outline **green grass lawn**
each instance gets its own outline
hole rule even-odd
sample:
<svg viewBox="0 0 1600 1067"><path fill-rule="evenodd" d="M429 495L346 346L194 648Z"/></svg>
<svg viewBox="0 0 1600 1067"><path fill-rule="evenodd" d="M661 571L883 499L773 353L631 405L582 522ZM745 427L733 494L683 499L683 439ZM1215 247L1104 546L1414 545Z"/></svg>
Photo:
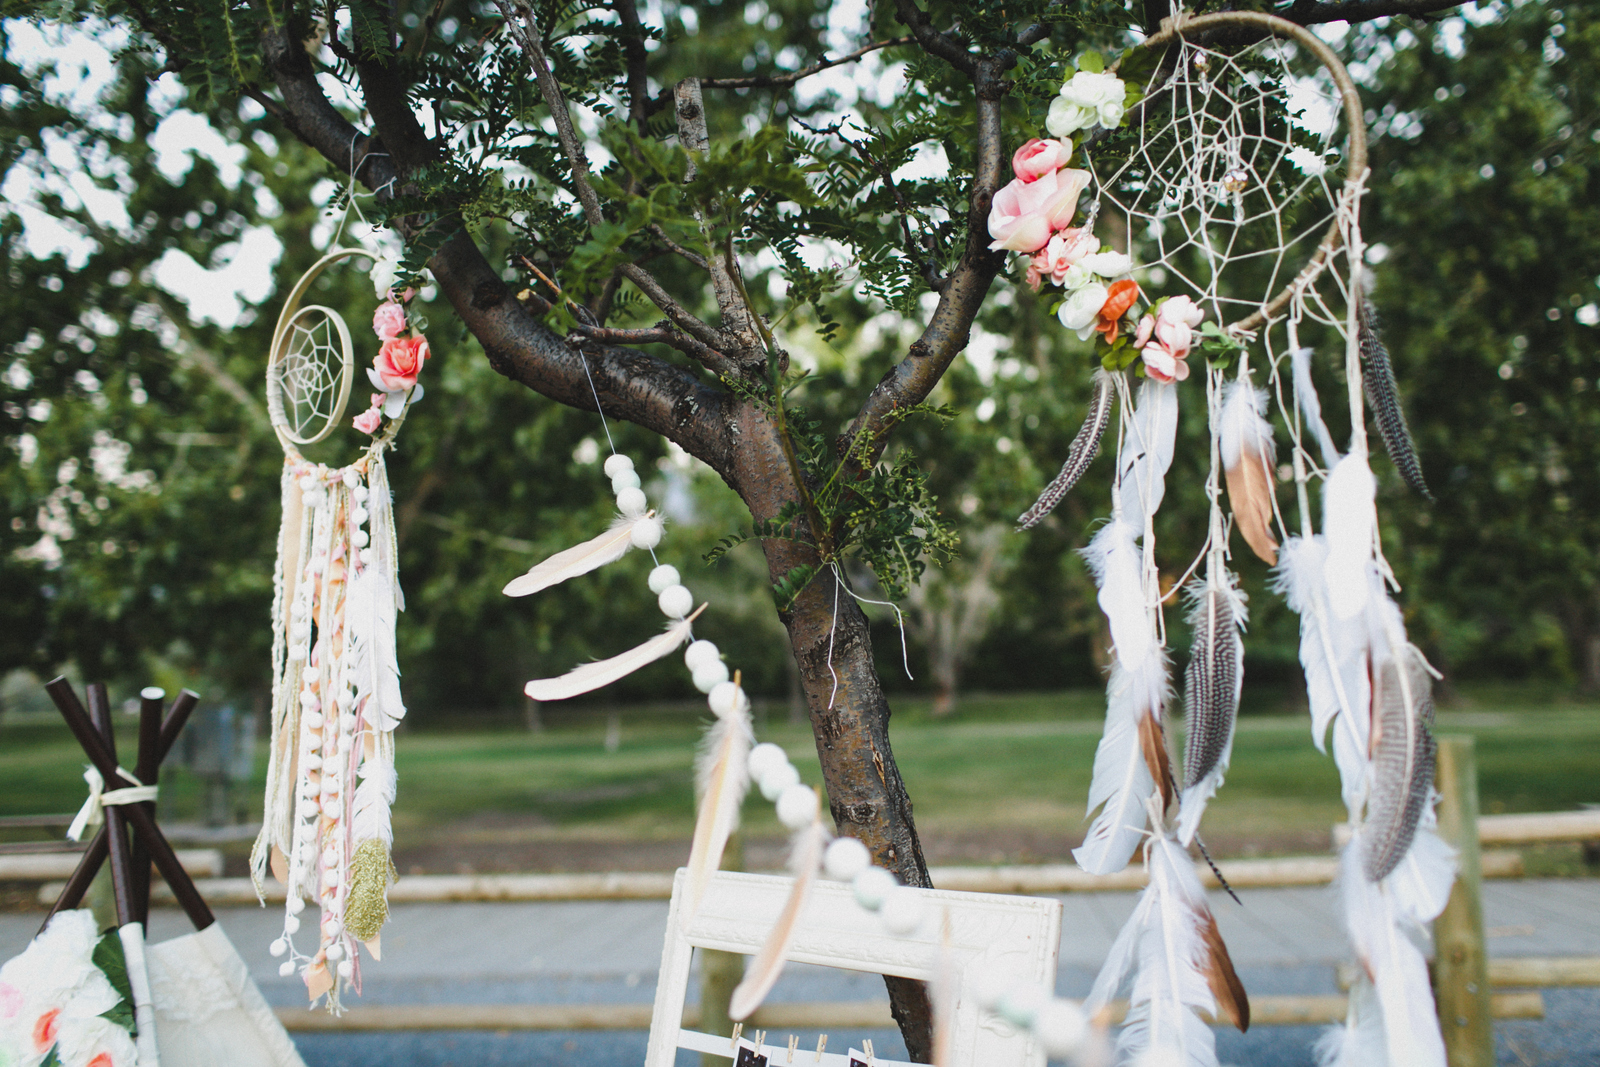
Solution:
<svg viewBox="0 0 1600 1067"><path fill-rule="evenodd" d="M538 734L506 728L407 732L397 740L400 789L394 820L398 832L441 830L470 819L482 828L504 822L543 836L609 840L656 840L687 837L693 824L691 770L700 719L693 708L622 708L619 750L604 751L605 713L567 713ZM922 700L898 700L891 734L898 761L913 798L918 826L926 832L968 833L1008 829L1064 834L1082 832L1085 801L1102 711L1097 692L970 697L951 718L934 722ZM1439 732L1476 735L1483 811L1566 811L1600 796L1600 705L1523 700L1515 693L1469 693L1440 713ZM1335 766L1313 748L1305 716L1279 715L1243 718L1227 783L1206 814L1207 833L1234 841L1323 833L1342 816ZM83 799L82 757L64 726L0 725L0 814L71 812ZM821 783L809 730L774 720L757 733L784 746L807 782ZM201 785L179 770L163 777L163 819L192 820L199 816ZM752 798L745 821L751 835L779 835L771 805ZM254 782L235 802L247 812L259 804L264 757ZM133 720L118 716L125 764L133 744Z"/></svg>

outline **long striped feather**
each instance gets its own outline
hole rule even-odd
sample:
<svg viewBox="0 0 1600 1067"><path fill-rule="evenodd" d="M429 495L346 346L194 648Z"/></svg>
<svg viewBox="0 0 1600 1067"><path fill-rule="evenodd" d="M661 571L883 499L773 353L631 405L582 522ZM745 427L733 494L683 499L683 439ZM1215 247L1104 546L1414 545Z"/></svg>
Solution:
<svg viewBox="0 0 1600 1067"><path fill-rule="evenodd" d="M1192 582L1188 594L1191 601L1189 620L1194 636L1186 677L1186 737L1183 792L1177 837L1186 846L1193 841L1207 803L1222 784L1229 764L1243 678L1243 654L1242 631L1247 619L1244 595L1237 590L1235 577L1223 570L1218 578Z"/></svg>
<svg viewBox="0 0 1600 1067"><path fill-rule="evenodd" d="M1430 502L1433 498L1425 482L1401 403L1391 361L1382 337L1378 313L1369 296L1363 294L1358 300L1358 339L1363 371L1364 390L1385 447L1397 470L1410 487Z"/></svg>
<svg viewBox="0 0 1600 1067"><path fill-rule="evenodd" d="M1433 712L1430 679L1418 653L1407 645L1398 658L1386 658L1375 671L1372 698L1371 760L1372 770L1362 869L1369 881L1377 882L1391 874L1411 847L1423 811L1432 791L1437 746L1431 731Z"/></svg>
<svg viewBox="0 0 1600 1067"><path fill-rule="evenodd" d="M1030 529L1052 511L1076 484L1098 453L1104 433L1109 423L1114 392L1111 374L1103 369L1096 372L1093 381L1093 391L1085 421L1069 447L1068 456L1059 473L1030 508L1018 520L1018 530Z"/></svg>

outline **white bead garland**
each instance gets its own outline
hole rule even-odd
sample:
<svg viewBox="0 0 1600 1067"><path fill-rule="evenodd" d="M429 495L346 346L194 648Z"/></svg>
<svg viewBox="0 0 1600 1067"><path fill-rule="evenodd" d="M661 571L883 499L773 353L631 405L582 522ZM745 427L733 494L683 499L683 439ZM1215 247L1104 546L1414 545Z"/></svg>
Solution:
<svg viewBox="0 0 1600 1067"><path fill-rule="evenodd" d="M851 881L871 866L871 856L869 850L858 839L846 836L837 838L828 845L824 855L824 872L828 878L840 881Z"/></svg>
<svg viewBox="0 0 1600 1067"><path fill-rule="evenodd" d="M641 479L635 471L631 470L618 472L611 480L614 493L619 493L623 490L629 488L641 488Z"/></svg>
<svg viewBox="0 0 1600 1067"><path fill-rule="evenodd" d="M619 474L626 471L633 471L635 465L629 456L622 454L614 454L607 458L602 468L608 478L614 478Z"/></svg>
<svg viewBox="0 0 1600 1067"><path fill-rule="evenodd" d="M797 782L782 791L775 804L779 821L788 829L798 831L808 826L816 819L819 809L819 800L815 790L801 783Z"/></svg>
<svg viewBox="0 0 1600 1067"><path fill-rule="evenodd" d="M645 550L655 548L661 541L663 534L663 523L659 517L647 516L636 519L630 533L630 540L634 548ZM626 490L625 493L641 492L638 490ZM621 495L619 495L619 508L621 505Z"/></svg>
<svg viewBox="0 0 1600 1067"><path fill-rule="evenodd" d="M647 580L648 587L652 593L661 594L671 587L680 585L680 576L678 570L670 564L661 564L654 568L650 573Z"/></svg>
<svg viewBox="0 0 1600 1067"><path fill-rule="evenodd" d="M695 640L687 648L684 655L684 661L691 673L697 670L703 665L714 662L720 662L720 653L716 645L708 640Z"/></svg>
<svg viewBox="0 0 1600 1067"><path fill-rule="evenodd" d="M637 488L626 488L616 494L618 510L625 516L629 518L638 518L646 512L648 502L642 490Z"/></svg>
<svg viewBox="0 0 1600 1067"><path fill-rule="evenodd" d="M785 790L799 782L799 773L788 761L769 770L758 779L758 785L763 797L775 803Z"/></svg>
<svg viewBox="0 0 1600 1067"><path fill-rule="evenodd" d="M708 694L708 703L713 713L720 717L726 717L741 709L749 710L749 699L741 687L730 681L723 681L712 687Z"/></svg>
<svg viewBox="0 0 1600 1067"><path fill-rule="evenodd" d="M658 598L658 606L665 615L673 619L682 619L693 609L694 597L688 588L680 584L674 584L661 591ZM638 533L638 526L634 531Z"/></svg>
<svg viewBox="0 0 1600 1067"><path fill-rule="evenodd" d="M718 685L728 682L730 674L725 664L719 660L704 665L694 671L692 677L694 686L701 692L709 695Z"/></svg>
<svg viewBox="0 0 1600 1067"><path fill-rule="evenodd" d="M877 911L882 907L887 896L896 886L896 880L890 872L873 865L860 873L852 882L853 894L858 904L869 911Z"/></svg>
<svg viewBox="0 0 1600 1067"><path fill-rule="evenodd" d="M751 778L758 781L772 768L789 762L786 754L780 746L770 742L756 744L751 750L747 759L747 765Z"/></svg>

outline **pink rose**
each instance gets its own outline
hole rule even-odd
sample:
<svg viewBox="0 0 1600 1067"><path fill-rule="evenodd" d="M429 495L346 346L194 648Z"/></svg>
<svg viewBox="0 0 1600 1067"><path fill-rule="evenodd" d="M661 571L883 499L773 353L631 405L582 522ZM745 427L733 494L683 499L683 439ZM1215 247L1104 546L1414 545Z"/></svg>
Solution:
<svg viewBox="0 0 1600 1067"><path fill-rule="evenodd" d="M1099 240L1085 229L1066 229L1053 234L1042 251L1037 254L1034 260L1040 264L1040 273L1048 275L1055 284L1063 285L1067 271L1086 256L1097 251L1099 247Z"/></svg>
<svg viewBox="0 0 1600 1067"><path fill-rule="evenodd" d="M1055 231L1066 228L1073 218L1079 196L1087 184L1090 176L1086 170L1059 169L1030 182L1017 178L997 192L993 199L988 224L992 240L990 250L1002 249L1030 253L1043 249Z"/></svg>
<svg viewBox="0 0 1600 1067"><path fill-rule="evenodd" d="M1185 380L1189 374L1189 368L1184 357L1174 355L1158 344L1152 343L1144 346L1140 351L1145 367L1147 375L1154 380L1163 383Z"/></svg>
<svg viewBox="0 0 1600 1067"><path fill-rule="evenodd" d="M1025 271L1025 283L1035 292L1039 292L1042 280L1041 263L1044 252L1040 251L1031 258Z"/></svg>
<svg viewBox="0 0 1600 1067"><path fill-rule="evenodd" d="M387 301L377 307L373 319L373 329L378 338L384 341L391 340L407 329L407 321L405 312L402 306L393 302Z"/></svg>
<svg viewBox="0 0 1600 1067"><path fill-rule="evenodd" d="M1169 297L1163 302L1160 311L1160 316L1174 322L1180 322L1190 327L1199 326L1204 317L1204 310L1188 296Z"/></svg>
<svg viewBox="0 0 1600 1067"><path fill-rule="evenodd" d="M394 337L384 342L374 362L376 374L387 391L396 392L410 389L416 385L417 377L430 354L428 342L420 336Z"/></svg>
<svg viewBox="0 0 1600 1067"><path fill-rule="evenodd" d="M0 1020L10 1020L20 1013L24 1004L24 996L19 988L8 982L0 982Z"/></svg>
<svg viewBox="0 0 1600 1067"><path fill-rule="evenodd" d="M1069 160L1072 150L1071 146L1056 140L1035 139L1025 142L1014 154L1012 162L1016 178L1024 182L1032 182L1061 168Z"/></svg>
<svg viewBox="0 0 1600 1067"><path fill-rule="evenodd" d="M381 408L375 405L354 418L352 424L357 430L370 435L375 433L379 427L381 420Z"/></svg>

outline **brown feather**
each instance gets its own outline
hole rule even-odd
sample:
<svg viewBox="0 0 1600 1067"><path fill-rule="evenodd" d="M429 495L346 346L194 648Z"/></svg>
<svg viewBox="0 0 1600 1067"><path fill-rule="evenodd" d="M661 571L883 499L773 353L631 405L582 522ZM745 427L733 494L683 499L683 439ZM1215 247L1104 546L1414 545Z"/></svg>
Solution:
<svg viewBox="0 0 1600 1067"><path fill-rule="evenodd" d="M1270 565L1276 565L1278 544L1272 533L1273 495L1270 470L1264 455L1247 446L1241 449L1239 462L1225 470L1227 489L1236 527L1254 554Z"/></svg>
<svg viewBox="0 0 1600 1067"><path fill-rule="evenodd" d="M1144 760L1160 792L1164 812L1176 800L1177 791L1162 729L1152 715L1144 714L1139 717L1139 738Z"/></svg>
<svg viewBox="0 0 1600 1067"><path fill-rule="evenodd" d="M1218 1012L1242 1032L1247 1032L1250 1021L1250 1008L1247 994L1235 970L1214 918L1210 911L1202 906L1197 910L1198 922L1209 956L1204 966L1208 984L1218 1005Z"/></svg>

